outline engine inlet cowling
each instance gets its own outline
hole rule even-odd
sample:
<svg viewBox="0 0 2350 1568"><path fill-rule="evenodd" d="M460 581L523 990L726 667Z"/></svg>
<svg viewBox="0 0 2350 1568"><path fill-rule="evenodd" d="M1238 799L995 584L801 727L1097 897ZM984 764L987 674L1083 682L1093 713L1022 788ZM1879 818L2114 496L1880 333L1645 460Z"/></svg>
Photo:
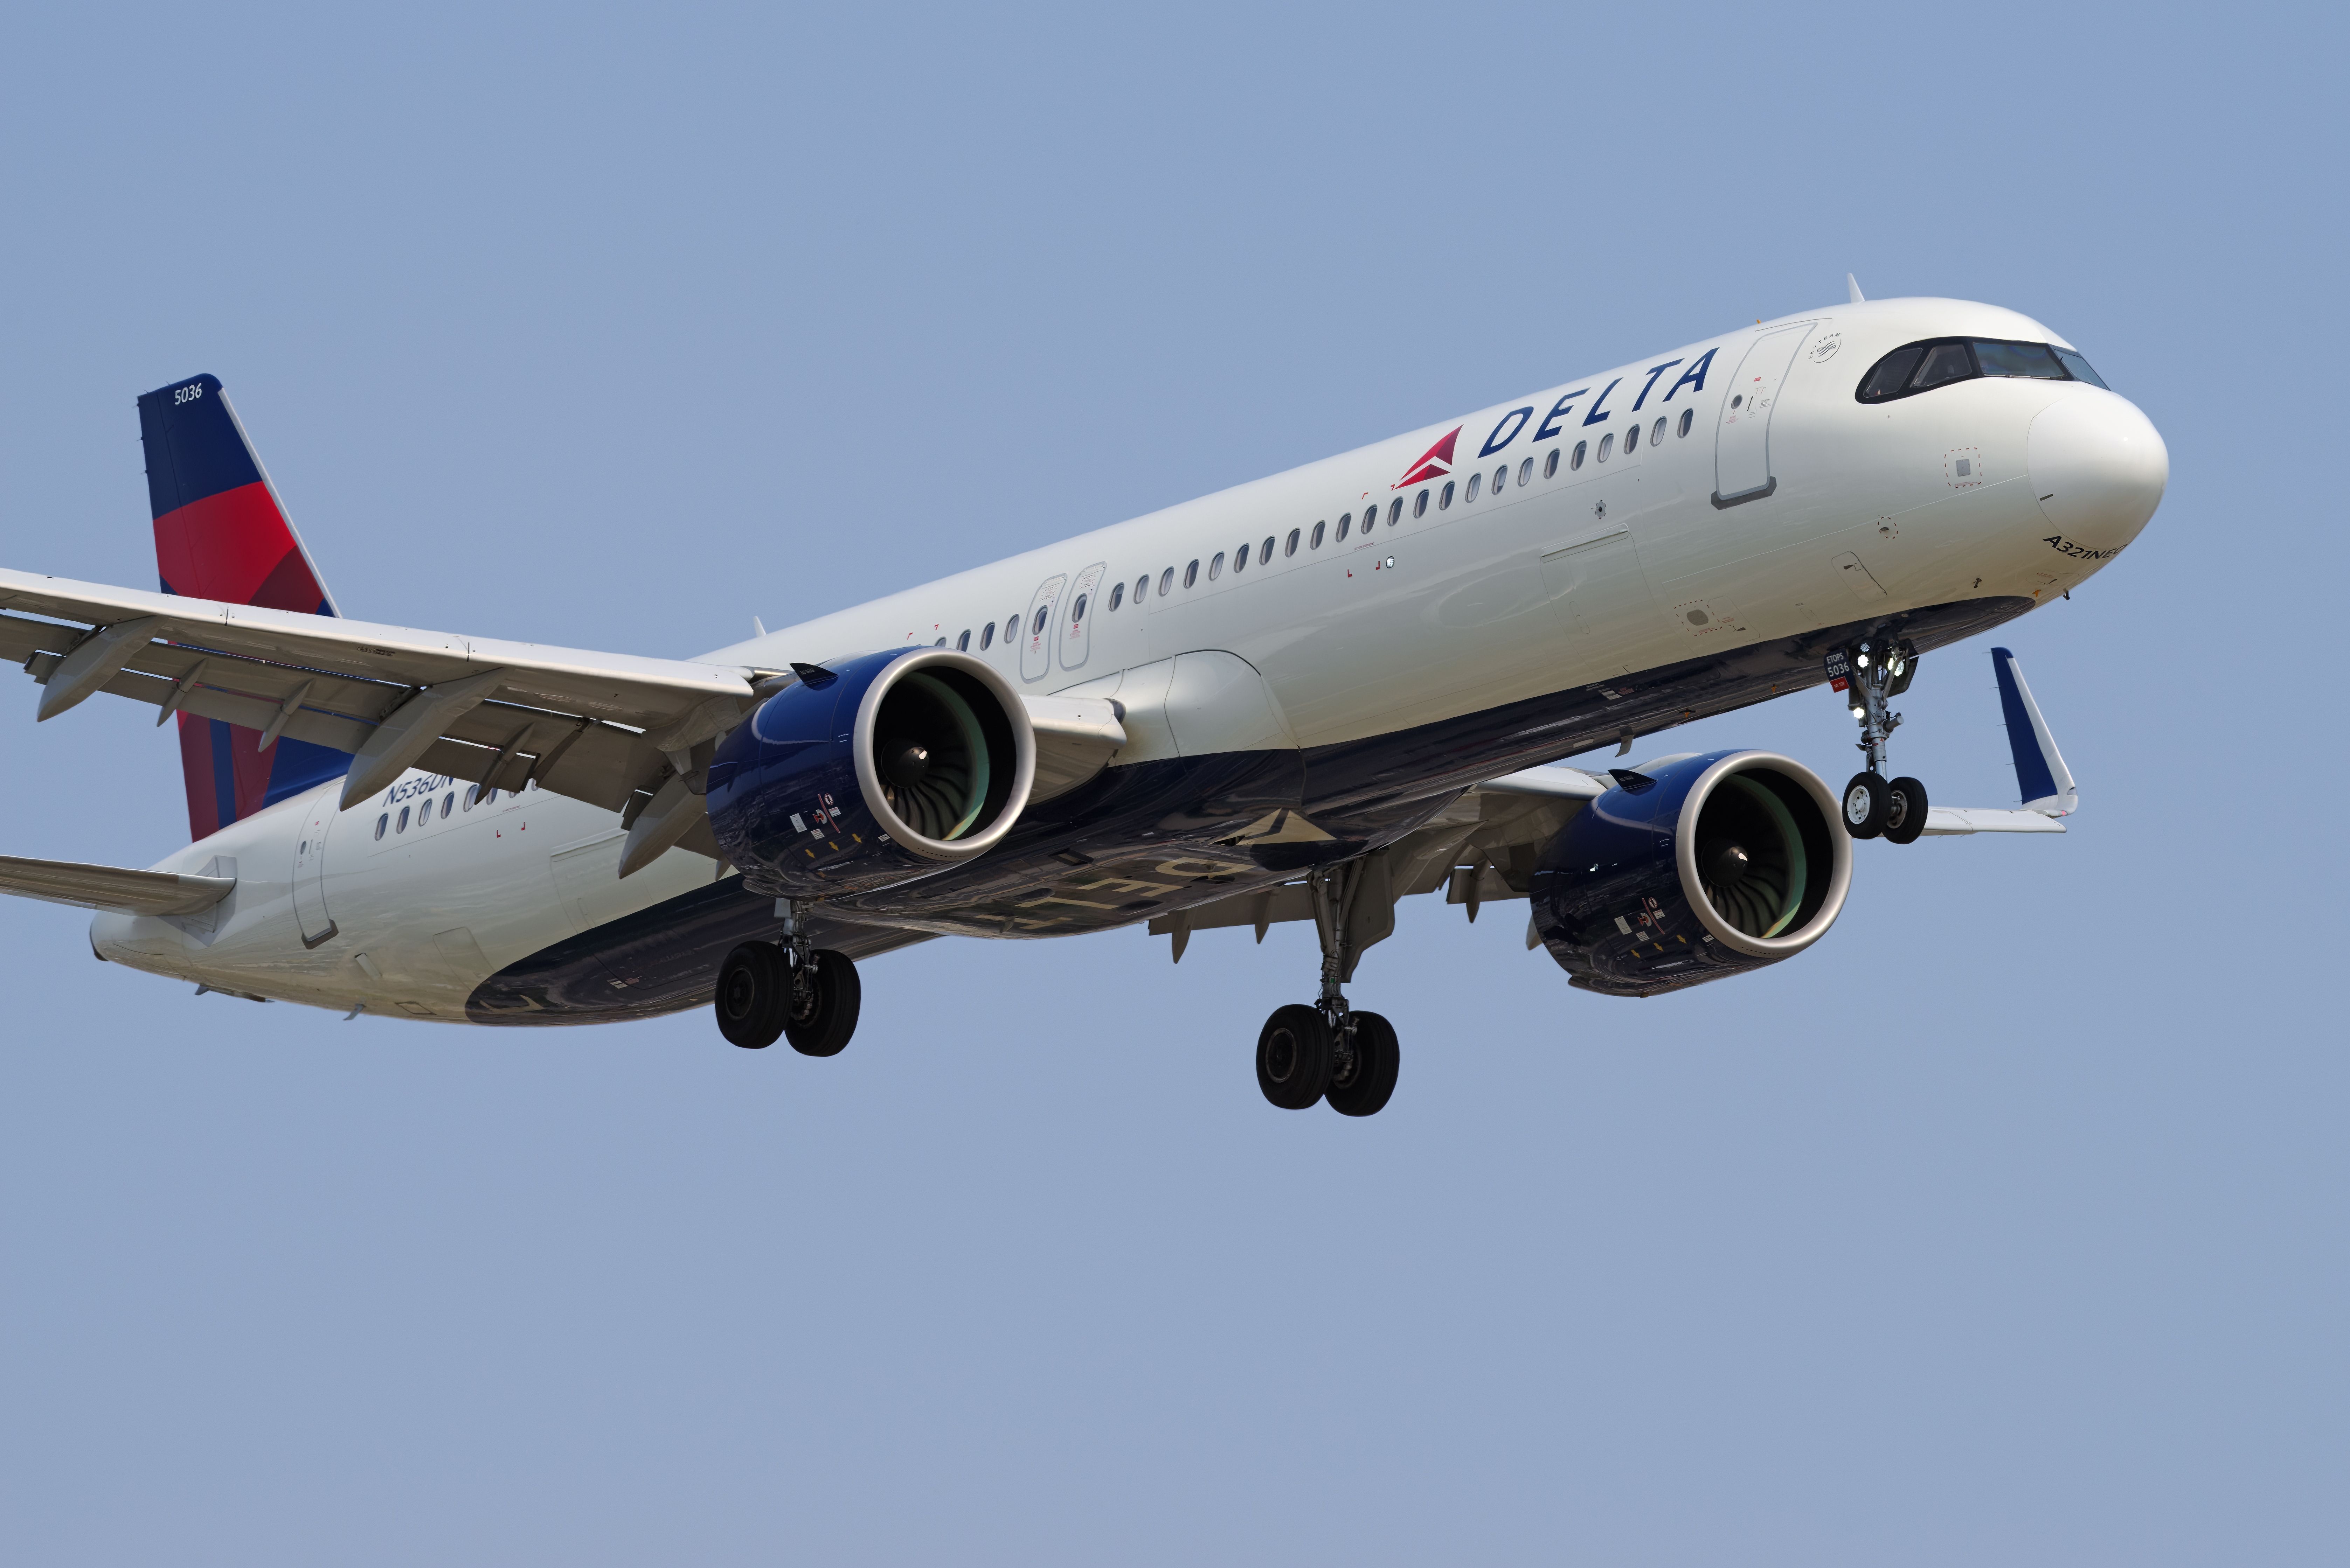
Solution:
<svg viewBox="0 0 2350 1568"><path fill-rule="evenodd" d="M1000 674L970 654L933 648L868 655L805 671L720 742L709 770L707 802L713 834L753 891L781 897L808 898L882 888L931 875L983 854L1002 840L1026 805L1035 771L1034 734L1024 706Z"/></svg>
<svg viewBox="0 0 2350 1568"><path fill-rule="evenodd" d="M1851 842L1836 819L1835 797L1819 777L1788 758L1762 752L1725 752L1670 760L1641 774L1619 774L1619 784L1576 814L1546 848L1532 882L1536 934L1578 987L1612 994L1646 996L1710 981L1790 958L1824 936L1842 909L1850 882Z"/></svg>

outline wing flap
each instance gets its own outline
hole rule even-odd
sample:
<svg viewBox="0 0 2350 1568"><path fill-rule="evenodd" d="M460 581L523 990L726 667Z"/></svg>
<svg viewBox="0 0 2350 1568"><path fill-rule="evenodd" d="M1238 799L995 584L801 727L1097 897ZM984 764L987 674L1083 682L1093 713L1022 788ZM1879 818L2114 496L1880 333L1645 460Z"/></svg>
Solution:
<svg viewBox="0 0 2350 1568"><path fill-rule="evenodd" d="M98 628L152 620L147 639L96 691L357 755L420 691L475 682L468 701L430 716L431 741L386 735L416 767L509 791L532 784L616 811L654 790L696 744L726 729L754 703L751 670L484 640L0 572L0 603L20 612L79 619ZM46 686L91 635L86 628L0 614L0 650ZM1071 725L1090 732L1094 715L1070 715ZM1100 738L1088 732L1068 740L1089 750Z"/></svg>
<svg viewBox="0 0 2350 1568"><path fill-rule="evenodd" d="M1982 833L2065 833L2064 823L2038 811L1981 808L1960 808L1931 806L1921 836L1958 836Z"/></svg>
<svg viewBox="0 0 2350 1568"><path fill-rule="evenodd" d="M431 686L498 670L507 672L501 689L539 703L647 730L662 726L713 698L731 698L749 706L749 671L742 669L490 639L88 584L0 569L0 603L18 611L97 627L151 616L174 644L199 654L210 651L402 687Z"/></svg>
<svg viewBox="0 0 2350 1568"><path fill-rule="evenodd" d="M237 885L235 877L168 873L87 864L0 857L0 892L88 909L151 916L184 916L199 914L220 902Z"/></svg>

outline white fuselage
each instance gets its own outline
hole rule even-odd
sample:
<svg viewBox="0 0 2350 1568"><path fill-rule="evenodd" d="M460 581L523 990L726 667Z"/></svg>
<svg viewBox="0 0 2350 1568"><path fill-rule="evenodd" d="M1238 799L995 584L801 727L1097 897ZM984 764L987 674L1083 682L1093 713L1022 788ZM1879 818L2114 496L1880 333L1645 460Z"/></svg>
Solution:
<svg viewBox="0 0 2350 1568"><path fill-rule="evenodd" d="M2126 399L2081 381L1978 379L1876 406L1856 401L1857 380L1888 349L1920 338L1961 337L2062 343L2035 321L1988 305L1926 299L1874 302L1758 324L721 649L710 661L775 668L941 640L991 659L1023 691L1117 697L1132 717L1118 766L1221 750L1355 742L1735 648L1918 607L2001 597L2043 603L2076 585L2136 537L2159 496L2168 462L2154 429ZM91 936L102 957L231 989L334 1007L460 1020L473 986L520 957L717 878L721 866L678 849L625 882L615 876L621 835L614 814L536 790L466 810L467 785L411 774L385 796L337 815L338 784L283 802L170 857L159 868L191 872L233 859L238 887L225 905L193 920L99 916ZM1451 463L1421 461L1457 426ZM1211 688L1172 705L1171 685ZM337 939L305 946L323 919ZM1150 716L1180 710L1184 732Z"/></svg>

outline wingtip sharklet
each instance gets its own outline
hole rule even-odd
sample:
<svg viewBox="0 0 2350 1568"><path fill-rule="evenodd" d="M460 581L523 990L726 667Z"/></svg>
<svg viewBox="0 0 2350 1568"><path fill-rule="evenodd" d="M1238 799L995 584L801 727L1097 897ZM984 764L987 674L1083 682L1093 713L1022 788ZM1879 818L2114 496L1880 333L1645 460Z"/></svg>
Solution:
<svg viewBox="0 0 2350 1568"><path fill-rule="evenodd" d="M1994 647L1991 657L2023 808L2052 817L2071 815L2078 807L2078 789L2012 650Z"/></svg>

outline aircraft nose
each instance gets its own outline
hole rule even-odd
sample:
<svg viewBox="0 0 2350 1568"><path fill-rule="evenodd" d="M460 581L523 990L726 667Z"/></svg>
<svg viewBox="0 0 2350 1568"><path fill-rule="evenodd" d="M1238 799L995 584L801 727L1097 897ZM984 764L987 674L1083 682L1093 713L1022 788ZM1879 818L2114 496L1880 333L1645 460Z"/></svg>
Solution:
<svg viewBox="0 0 2350 1568"><path fill-rule="evenodd" d="M2116 395L2082 388L2079 393L2060 399L2035 417L2028 435L2027 465L2044 515L2065 536L2096 548L2116 548L2135 536L2152 516L2166 490L2168 472L2167 447L2149 420L2134 404Z"/></svg>

